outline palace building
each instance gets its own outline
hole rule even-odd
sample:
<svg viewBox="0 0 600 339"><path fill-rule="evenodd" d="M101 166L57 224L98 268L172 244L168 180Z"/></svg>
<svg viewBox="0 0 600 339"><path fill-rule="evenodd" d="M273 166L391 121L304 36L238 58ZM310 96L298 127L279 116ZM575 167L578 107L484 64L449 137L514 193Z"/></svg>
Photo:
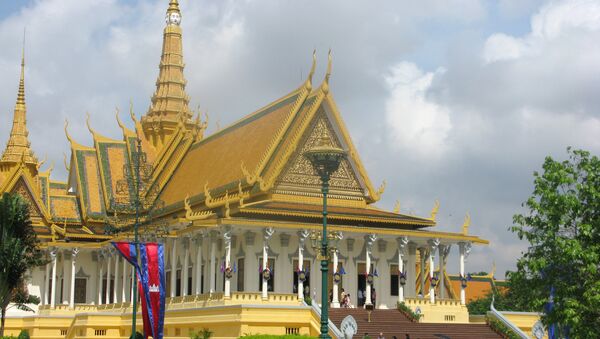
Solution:
<svg viewBox="0 0 600 339"><path fill-rule="evenodd" d="M465 279L465 263L472 246L489 243L468 232L470 221L467 217L460 233L435 231L439 203L435 203L430 215L417 216L400 213L399 207L389 211L376 207L386 185L375 185L365 170L335 102L331 82L331 55L323 81L315 81L315 57L308 78L285 95L222 129L206 136L207 119L194 114L190 108L184 73L181 16L178 0L169 0L156 88L147 111L139 118L132 111L128 120L115 116L124 137L115 140L104 136L87 122L94 144L83 145L70 136L67 122L64 129L71 148L65 161L69 173L66 182L52 178L52 167L44 171L29 142L27 125L26 112L25 64L23 59L12 128L0 162L0 192L19 192L29 203L32 222L50 263L29 273L28 291L42 299L35 313L9 313L7 324L8 335L27 328L33 338L124 338L129 335L132 291L132 267L114 252L111 241L132 241L136 204L138 208L140 240L164 242L167 289L166 337L186 337L190 330L210 329L216 337L236 337L245 333L319 333L319 304L328 301L333 309L341 307L341 290L349 294L353 307L374 304L377 309L395 309L399 300L423 315L422 323L469 323L469 315L465 305L469 284ZM303 153L322 142L346 150L348 155L331 178L328 202L328 220L332 248L329 272L330 300L321 300L321 276L315 248L322 228L322 207L321 180ZM459 253L457 262L447 262L448 254L453 251ZM446 269L459 272L458 277L447 274Z"/></svg>

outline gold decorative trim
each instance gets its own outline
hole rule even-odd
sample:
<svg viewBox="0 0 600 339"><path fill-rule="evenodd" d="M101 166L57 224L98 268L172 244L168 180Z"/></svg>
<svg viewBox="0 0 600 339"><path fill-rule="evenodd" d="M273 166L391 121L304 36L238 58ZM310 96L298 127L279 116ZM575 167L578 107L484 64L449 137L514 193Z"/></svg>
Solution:
<svg viewBox="0 0 600 339"><path fill-rule="evenodd" d="M215 215L215 213L214 212L209 210L207 211L193 212L191 206L189 202L189 195L185 198L184 202L184 206L186 213L185 218L189 221L203 220Z"/></svg>
<svg viewBox="0 0 600 339"><path fill-rule="evenodd" d="M471 217L469 213L466 213L463 225L462 226L462 233L463 235L467 235L468 233L468 229L470 225L471 221Z"/></svg>
<svg viewBox="0 0 600 339"><path fill-rule="evenodd" d="M434 206L433 207L431 211L430 220L431 220L435 222L436 220L437 215L439 211L440 205L440 204L439 200L435 200Z"/></svg>

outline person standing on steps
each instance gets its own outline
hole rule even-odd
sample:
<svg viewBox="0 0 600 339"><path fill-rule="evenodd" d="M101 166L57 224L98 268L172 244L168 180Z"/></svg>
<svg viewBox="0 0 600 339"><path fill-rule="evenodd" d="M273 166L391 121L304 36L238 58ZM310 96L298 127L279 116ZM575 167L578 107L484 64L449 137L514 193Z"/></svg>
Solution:
<svg viewBox="0 0 600 339"><path fill-rule="evenodd" d="M379 339L385 339L385 337L382 332L380 332L378 337L376 338Z"/></svg>
<svg viewBox="0 0 600 339"><path fill-rule="evenodd" d="M369 332L365 332L365 333L362 338L363 339L371 339L368 333Z"/></svg>

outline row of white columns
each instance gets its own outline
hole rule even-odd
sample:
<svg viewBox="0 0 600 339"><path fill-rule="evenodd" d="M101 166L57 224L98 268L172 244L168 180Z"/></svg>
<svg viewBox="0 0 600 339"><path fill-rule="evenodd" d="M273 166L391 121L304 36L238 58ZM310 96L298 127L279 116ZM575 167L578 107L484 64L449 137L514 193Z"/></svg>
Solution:
<svg viewBox="0 0 600 339"><path fill-rule="evenodd" d="M127 285L128 277L133 281L133 267L128 275L129 264L111 249L101 252L98 259L99 267L97 290L97 304L103 304L102 292L104 276L104 263L101 258L105 258L107 283L105 294L105 300L111 300L111 283L114 287L112 292L113 302L127 302ZM43 303L55 307L56 303L57 249L50 251L51 261L46 267ZM428 242L429 280L433 280L435 269L435 254L439 249L439 265L440 271L444 271L446 258L450 245L441 245L439 239L433 239ZM195 285L193 289L196 294L201 294L202 284L202 233L195 238L196 258L193 272ZM211 232L210 239L210 293L214 293L216 284L216 232ZM188 279L189 256L190 256L189 244L190 238L183 240L184 255L182 275L182 291L181 295L186 296L189 290ZM78 247L70 250L71 258L71 269L70 290L68 302L70 307L74 308L76 260L79 251ZM398 241L398 262L399 274L405 274L404 257L406 253L408 241L408 237L400 237ZM460 253L459 262L460 277L465 277L465 262L471 248L471 243L461 242L459 246ZM274 233L273 229L268 228L263 231L263 247L262 268L268 267L268 259L269 241ZM303 270L305 240L309 235L308 231L299 231L298 269ZM231 267L231 229L226 229L223 233L223 238L225 242L225 267ZM366 265L369 275L371 268L371 260L372 246L377 238L375 234L366 236ZM171 268L177 268L177 239L171 241ZM171 289L170 297L176 297L176 269L173 269L170 277ZM339 307L338 284L334 282L332 289L333 294L332 307ZM224 297L231 297L231 283L230 278L225 277L224 288ZM366 286L365 305L372 304L371 285L367 280ZM405 301L405 292L404 285L398 283L398 297L400 302ZM338 270L338 252L334 250L332 258L334 275ZM268 280L262 279L262 297L268 299ZM424 274L425 258L422 254L421 269L421 289L425 283ZM303 282L298 280L298 299L304 299ZM435 287L430 283L429 295L431 303L435 303ZM466 303L465 287L461 285L460 295L461 305ZM439 277L442 290L444 287L443 274ZM119 296L119 274L121 274L121 292ZM114 281L110 276L114 265ZM408 275L408 281L415 276ZM54 277L50 286L50 276ZM131 289L135 288L131 280ZM133 296L132 289L129 295Z"/></svg>
<svg viewBox="0 0 600 339"><path fill-rule="evenodd" d="M436 298L435 291L435 287L431 282L433 281L435 269L435 253L439 249L439 260L438 267L440 272L445 272L445 266L446 258L449 252L451 245L442 245L438 239L433 239L428 242L429 248L429 253L428 257L429 265L429 271L428 273L430 282L429 295L431 303L435 303ZM459 270L461 279L466 279L465 274L465 263L471 248L471 243L463 242L459 242ZM399 276L406 273L404 270L404 257L408 240L405 236L398 239L398 258ZM425 256L421 256L421 290L423 290L425 283L424 274L425 260ZM398 294L399 302L405 302L405 294L404 287L399 280L398 289ZM466 296L465 287L461 280L460 298L461 305L466 305ZM443 273L440 273L438 278L439 280L441 295L442 299L444 296L445 283ZM370 287L367 283L367 303L370 302L370 295L368 292ZM369 256L371 251L367 251L367 265L370 264ZM410 279L414 279L414 277L407 276Z"/></svg>
<svg viewBox="0 0 600 339"><path fill-rule="evenodd" d="M58 253L57 249L52 249L50 252L50 257L51 261L46 266L46 270L43 295L41 299L43 304L45 305L49 304L53 309L55 307L57 298L56 290L57 274L57 257ZM65 300L68 304L70 308L74 308L76 265L76 258L80 251L79 248L74 248L70 250L70 270L69 299ZM64 264L63 267L67 267L67 260L63 260ZM50 278L52 282L50 287ZM64 280L68 277L64 276ZM69 252L65 252L66 255ZM66 284L62 285L66 287Z"/></svg>

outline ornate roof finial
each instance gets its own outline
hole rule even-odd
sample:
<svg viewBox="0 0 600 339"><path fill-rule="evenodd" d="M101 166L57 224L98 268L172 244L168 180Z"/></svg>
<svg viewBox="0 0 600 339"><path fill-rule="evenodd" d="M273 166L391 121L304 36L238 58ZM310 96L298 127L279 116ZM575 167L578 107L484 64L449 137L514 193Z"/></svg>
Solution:
<svg viewBox="0 0 600 339"><path fill-rule="evenodd" d="M163 32L162 56L159 65L159 72L156 84L156 89L153 94L148 112L140 119L145 133L161 133L160 137L152 140L165 140L179 129L182 121L187 130L195 129L192 112L189 107L189 97L185 91L186 81L183 73L185 66L183 59L183 48L181 22L181 12L177 0L170 0L166 15L166 26ZM159 147L160 143L153 146Z"/></svg>
<svg viewBox="0 0 600 339"><path fill-rule="evenodd" d="M307 79L305 85L308 90L311 90L312 88L312 80L316 67L316 49L314 49L313 52L313 59L311 68Z"/></svg>
<svg viewBox="0 0 600 339"><path fill-rule="evenodd" d="M332 52L330 48L328 55L328 63L325 78L324 82L322 86L322 89L325 94L328 94L329 92L329 81L332 71Z"/></svg>
<svg viewBox="0 0 600 339"><path fill-rule="evenodd" d="M430 220L434 221L435 223L437 215L439 211L440 205L440 204L439 200L435 200L434 207L432 208L431 213Z"/></svg>
<svg viewBox="0 0 600 339"><path fill-rule="evenodd" d="M90 120L90 116L89 112L86 112L86 125L89 131L94 137L96 136L96 132L94 130L91 126Z"/></svg>
<svg viewBox="0 0 600 339"><path fill-rule="evenodd" d="M24 74L25 66L25 31L24 29L23 44L22 49L21 68L20 79L17 100L15 109L19 109L20 108L26 111L25 96Z"/></svg>
<svg viewBox="0 0 600 339"><path fill-rule="evenodd" d="M137 120L135 116L135 113L133 107L133 102L134 101L130 100L130 110L129 110L131 121L132 119L133 123L137 125Z"/></svg>
<svg viewBox="0 0 600 339"><path fill-rule="evenodd" d="M462 226L462 233L463 235L467 235L468 233L468 229L470 225L471 221L471 218L469 213L466 213L463 225Z"/></svg>
<svg viewBox="0 0 600 339"><path fill-rule="evenodd" d="M28 139L28 131L26 123L25 83L24 85L25 67L25 32L24 32L22 53L21 62L20 78L18 92L14 112L13 123L8 142L5 150L0 161L3 162L7 162L18 163L23 161L28 164L37 164L37 160L30 148L30 143Z"/></svg>
<svg viewBox="0 0 600 339"><path fill-rule="evenodd" d="M65 119L64 126L64 131L66 136L68 140L72 145L73 142L72 137L70 135L68 131L68 128L69 124L68 119Z"/></svg>

